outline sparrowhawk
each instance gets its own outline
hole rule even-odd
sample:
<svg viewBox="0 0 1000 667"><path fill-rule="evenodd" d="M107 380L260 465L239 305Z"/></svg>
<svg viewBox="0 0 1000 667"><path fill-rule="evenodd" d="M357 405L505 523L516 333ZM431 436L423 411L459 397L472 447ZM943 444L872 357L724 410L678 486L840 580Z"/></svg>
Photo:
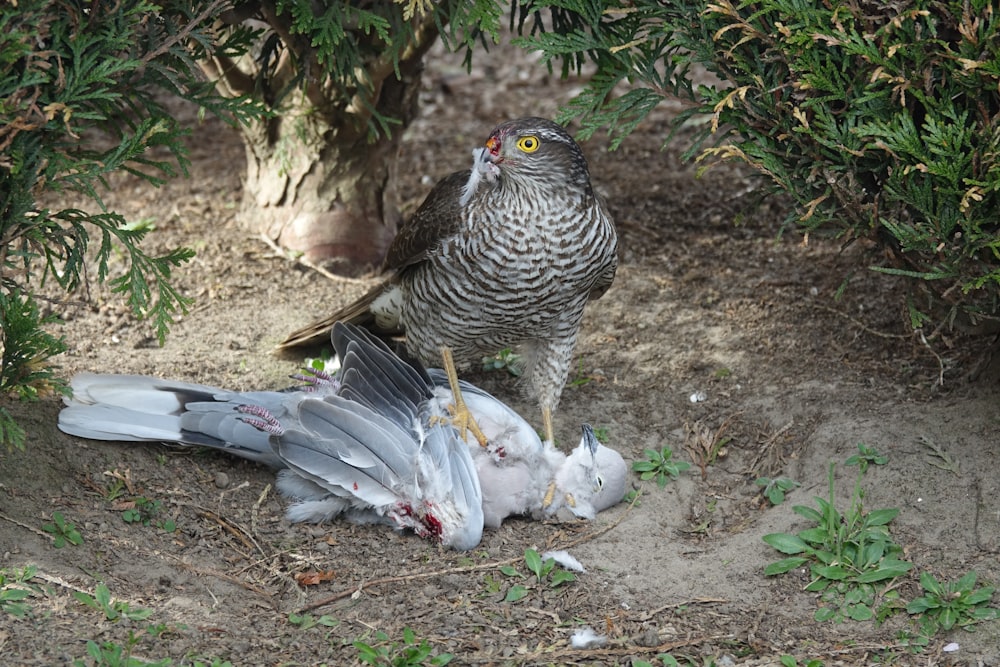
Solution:
<svg viewBox="0 0 1000 667"><path fill-rule="evenodd" d="M326 341L335 321L353 321L383 334L405 333L408 352L425 364L432 366L446 347L459 365L477 363L503 349L516 347L524 360L524 378L542 410L546 437L553 440L551 413L557 406L570 367L585 304L610 288L617 266L617 235L613 219L591 183L588 165L580 147L560 125L546 119L530 117L504 122L493 130L482 148L475 151L474 169L449 174L432 189L416 212L403 224L390 247L384 265L384 280L360 299L323 320L292 333L278 348Z"/></svg>

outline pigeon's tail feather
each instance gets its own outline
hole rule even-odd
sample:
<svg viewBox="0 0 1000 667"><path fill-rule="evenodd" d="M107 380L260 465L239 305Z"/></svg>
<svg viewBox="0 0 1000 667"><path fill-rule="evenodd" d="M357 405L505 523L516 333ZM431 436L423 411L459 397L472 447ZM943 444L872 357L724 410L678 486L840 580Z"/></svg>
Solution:
<svg viewBox="0 0 1000 667"><path fill-rule="evenodd" d="M71 403L59 413L59 429L68 434L83 438L98 440L133 441L158 441L181 442L180 418L174 415L154 414L113 405L96 404L92 405Z"/></svg>
<svg viewBox="0 0 1000 667"><path fill-rule="evenodd" d="M72 379L73 396L64 400L68 406L59 413L58 423L60 430L71 435L98 440L160 442L211 447L251 460L280 468L281 463L271 450L268 433L259 430L247 421L247 417L240 409L241 405L262 403L276 406L282 394L266 392L240 394L208 386L141 376L79 374Z"/></svg>

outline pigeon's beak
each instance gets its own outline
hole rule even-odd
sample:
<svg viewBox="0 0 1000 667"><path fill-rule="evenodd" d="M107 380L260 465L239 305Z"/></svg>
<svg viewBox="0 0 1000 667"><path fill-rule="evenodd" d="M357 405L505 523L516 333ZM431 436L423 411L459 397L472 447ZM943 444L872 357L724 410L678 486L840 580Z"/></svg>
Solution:
<svg viewBox="0 0 1000 667"><path fill-rule="evenodd" d="M582 427L583 434L582 443L586 445L592 455L595 454L599 445L599 442L592 428L589 424L583 424Z"/></svg>

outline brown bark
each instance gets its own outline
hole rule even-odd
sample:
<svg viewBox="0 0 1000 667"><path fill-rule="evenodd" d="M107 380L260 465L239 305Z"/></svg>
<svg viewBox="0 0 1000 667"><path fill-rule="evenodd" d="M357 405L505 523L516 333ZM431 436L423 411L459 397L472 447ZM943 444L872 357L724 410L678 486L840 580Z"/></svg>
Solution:
<svg viewBox="0 0 1000 667"><path fill-rule="evenodd" d="M371 101L379 114L399 121L389 137L381 134L372 142L367 131L371 104L340 97L318 77L309 76L282 99L276 116L243 128L248 158L241 214L243 226L263 234L284 248L303 253L306 259L342 275L356 275L379 266L399 224L395 166L402 133L416 115L423 55L437 37L433 22L428 20L414 32L418 35L399 64L399 78L391 63L376 59L368 64L367 75L375 91ZM229 94L246 94L254 83L256 63L248 59L237 62L216 60L203 65ZM269 91L286 89L303 63L295 63L286 51L269 74ZM264 10L264 16L281 37L280 19ZM315 62L304 65L312 72L319 71Z"/></svg>
<svg viewBox="0 0 1000 667"><path fill-rule="evenodd" d="M304 253L307 259L338 273L352 275L379 264L396 230L398 214L395 186L395 160L400 131L369 144L364 128L358 131L309 111L307 103L300 101L289 106L284 114L248 129L244 134L247 156L247 165L241 219L246 227L264 234L284 248Z"/></svg>

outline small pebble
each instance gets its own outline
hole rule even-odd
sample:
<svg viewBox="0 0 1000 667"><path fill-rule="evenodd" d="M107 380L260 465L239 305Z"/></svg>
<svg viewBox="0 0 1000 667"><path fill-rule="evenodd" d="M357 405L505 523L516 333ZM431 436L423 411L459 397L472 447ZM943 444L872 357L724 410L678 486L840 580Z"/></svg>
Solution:
<svg viewBox="0 0 1000 667"><path fill-rule="evenodd" d="M215 486L220 489L227 489L230 485L230 479L227 473L220 471L215 474L214 482Z"/></svg>

